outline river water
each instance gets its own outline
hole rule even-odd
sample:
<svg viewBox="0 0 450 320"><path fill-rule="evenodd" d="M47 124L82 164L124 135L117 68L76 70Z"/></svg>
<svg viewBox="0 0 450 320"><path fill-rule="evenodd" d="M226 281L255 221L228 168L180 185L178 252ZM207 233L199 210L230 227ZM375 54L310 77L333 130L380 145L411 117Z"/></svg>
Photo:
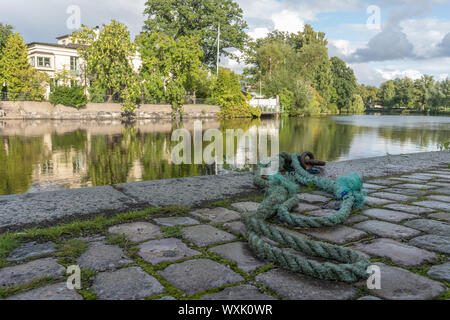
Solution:
<svg viewBox="0 0 450 320"><path fill-rule="evenodd" d="M335 161L396 154L439 150L439 144L450 139L450 117L416 116L389 116L366 115L362 116L338 116L249 120L237 120L221 122L212 120L176 122L166 121L138 121L134 124L125 125L118 121L0 121L0 195L56 190L63 188L75 188L106 185L119 183L225 173L232 169L244 170L253 168L245 152L254 147L261 152L262 133L268 133L267 145L269 150L278 143L280 151L295 152L312 151L320 160ZM180 142L171 140L174 132L185 132L191 144L191 153L183 153L194 162L196 156L208 147L212 142L195 143L195 129L204 139L208 131L223 136L223 153L226 154L227 132L233 129L235 134L238 129L252 137L257 136L257 140L241 138L230 139L236 144L227 150L236 158L222 164L217 159L219 153L215 152L217 162L213 164L174 164L173 159L174 149ZM251 141L247 144L238 144L243 141Z"/></svg>

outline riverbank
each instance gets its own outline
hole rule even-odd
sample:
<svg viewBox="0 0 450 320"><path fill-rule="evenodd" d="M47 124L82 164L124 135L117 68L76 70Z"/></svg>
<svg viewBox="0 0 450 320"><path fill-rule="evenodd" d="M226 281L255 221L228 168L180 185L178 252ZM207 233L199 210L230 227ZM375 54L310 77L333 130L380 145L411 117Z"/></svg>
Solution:
<svg viewBox="0 0 450 320"><path fill-rule="evenodd" d="M58 105L55 106L48 102L8 101L0 101L0 120L97 120L103 120L122 119L121 105L116 103L88 103L86 106L79 109ZM139 106L136 112L136 119L172 119L172 106L163 104L144 104ZM216 118L220 110L220 106L208 105L185 105L183 117L201 119Z"/></svg>
<svg viewBox="0 0 450 320"><path fill-rule="evenodd" d="M344 225L314 230L279 226L285 232L304 238L352 248L368 256L372 263L380 268L381 288L368 288L365 281L349 284L320 280L288 272L255 256L244 238L245 228L241 221L241 213L256 209L263 197L253 186L250 174L155 181L53 193L0 197L0 207L21 219L24 211L34 206L34 214L29 209L25 214L34 219L42 219L38 229L26 230L0 238L0 297L9 299L120 300L146 299L257 300L381 300L448 300L450 296L450 219L450 152L429 153L394 156L330 163L324 175L332 177L355 170L365 177L365 186L369 193L365 207L352 214ZM307 216L323 216L331 213L336 201L330 195L310 188L303 188L298 195L303 200L294 211ZM81 269L81 289L69 290L66 286L65 268L77 264ZM57 221L52 213L68 214L72 208L76 211L77 222L44 229L45 224ZM108 211L124 212L140 204L150 206L184 205L184 207L160 209L156 208L115 215L107 215ZM103 218L81 221L89 210L95 211L94 201ZM3 224L6 218L1 209L0 218ZM106 210L108 198L112 206Z"/></svg>

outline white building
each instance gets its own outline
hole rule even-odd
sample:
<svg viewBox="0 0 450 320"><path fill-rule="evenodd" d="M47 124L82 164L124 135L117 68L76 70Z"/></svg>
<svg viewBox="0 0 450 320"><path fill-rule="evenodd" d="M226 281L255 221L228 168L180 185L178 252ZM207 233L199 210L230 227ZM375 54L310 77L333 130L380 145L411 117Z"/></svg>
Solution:
<svg viewBox="0 0 450 320"><path fill-rule="evenodd" d="M57 73L65 70L69 72L72 79L70 85L79 84L77 85L89 86L89 82L83 71L84 61L79 56L77 49L79 45L72 42L71 35L65 35L57 38L57 43L53 44L48 43L34 42L28 44L28 57L31 65L40 71L46 72L50 77L52 85L54 84ZM135 57L131 58L134 69L137 72L142 64L139 52L137 52ZM46 98L48 98L50 91L50 85L47 88Z"/></svg>

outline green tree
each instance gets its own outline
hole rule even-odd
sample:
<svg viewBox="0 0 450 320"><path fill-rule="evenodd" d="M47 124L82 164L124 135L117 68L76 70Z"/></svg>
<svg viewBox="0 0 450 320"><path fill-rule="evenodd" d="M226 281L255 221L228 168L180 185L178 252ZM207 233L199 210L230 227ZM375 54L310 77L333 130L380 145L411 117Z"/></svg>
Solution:
<svg viewBox="0 0 450 320"><path fill-rule="evenodd" d="M381 86L379 93L380 97L379 97L381 102L383 106L388 108L389 109L393 107L395 94L395 87L394 83L391 79L390 81L384 82Z"/></svg>
<svg viewBox="0 0 450 320"><path fill-rule="evenodd" d="M144 14L147 15L143 31L147 33L162 32L174 39L189 36L195 36L201 39L201 46L204 52L203 62L211 66L216 66L218 26L220 25L221 33L221 44L220 53L225 56L233 56L230 52L225 49L232 48L244 49L244 45L247 39L245 31L247 25L243 18L243 12L237 3L231 0L147 0Z"/></svg>
<svg viewBox="0 0 450 320"><path fill-rule="evenodd" d="M28 59L28 51L27 47L19 33L15 33L10 35L0 58L0 83L6 83L8 90L8 98L13 100L17 99L34 100L41 100L44 98L45 90L43 84L48 81L48 77L45 74L38 71L31 66Z"/></svg>
<svg viewBox="0 0 450 320"><path fill-rule="evenodd" d="M331 60L331 71L333 82L333 86L335 89L336 94L335 97L336 101L334 101L340 110L344 108L347 108L351 105L354 93L355 93L357 85L356 79L353 70L349 67L348 67L344 61L334 56Z"/></svg>
<svg viewBox="0 0 450 320"><path fill-rule="evenodd" d="M137 49L135 45L130 39L130 34L126 25L116 21L112 20L110 24L104 25L102 30L92 29L82 26L80 31L74 33L73 38L74 42L84 44L77 49L86 64L85 69L87 74L96 89L101 88L109 97L109 102L112 101L113 97L122 95L123 103L123 111L133 113L137 104L137 100L141 96L138 82L138 78L134 71L131 59L136 55Z"/></svg>
<svg viewBox="0 0 450 320"><path fill-rule="evenodd" d="M203 53L199 45L199 38L191 36L183 36L175 39L161 32L146 34L141 34L137 41L139 43L142 60L141 74L144 80L144 92L146 96L163 99L171 104L173 109L174 115L182 114L184 101L186 94L185 86L187 86L190 79L197 78L196 74L200 72L201 60Z"/></svg>
<svg viewBox="0 0 450 320"><path fill-rule="evenodd" d="M358 94L354 94L352 98L352 101L348 109L348 112L354 114L359 114L364 113L365 109L365 106L362 97Z"/></svg>
<svg viewBox="0 0 450 320"><path fill-rule="evenodd" d="M0 55L5 45L6 47L6 42L7 42L10 36L13 32L14 27L8 24L4 24L0 22Z"/></svg>

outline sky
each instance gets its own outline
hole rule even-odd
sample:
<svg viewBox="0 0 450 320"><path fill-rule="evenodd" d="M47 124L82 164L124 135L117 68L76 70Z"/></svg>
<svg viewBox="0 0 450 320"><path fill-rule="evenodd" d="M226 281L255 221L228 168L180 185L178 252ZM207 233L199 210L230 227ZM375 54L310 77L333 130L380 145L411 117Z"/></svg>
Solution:
<svg viewBox="0 0 450 320"><path fill-rule="evenodd" d="M359 82L368 85L379 85L384 81L399 77L419 78L424 74L432 75L438 80L447 78L450 73L450 0L236 0L244 11L244 17L249 26L247 32L253 38L264 37L267 33L276 29L283 31L296 32L303 30L304 24L311 24L315 30L325 32L328 40L329 56L339 56L352 67ZM69 28L74 14L73 5L80 9L80 23L90 26L101 25L115 19L127 24L132 34L136 35L140 32L145 18L143 14L145 0L0 0L0 22L11 24L21 33L26 42L56 42L55 37L75 31ZM220 64L240 72L244 66L239 63L223 58Z"/></svg>

